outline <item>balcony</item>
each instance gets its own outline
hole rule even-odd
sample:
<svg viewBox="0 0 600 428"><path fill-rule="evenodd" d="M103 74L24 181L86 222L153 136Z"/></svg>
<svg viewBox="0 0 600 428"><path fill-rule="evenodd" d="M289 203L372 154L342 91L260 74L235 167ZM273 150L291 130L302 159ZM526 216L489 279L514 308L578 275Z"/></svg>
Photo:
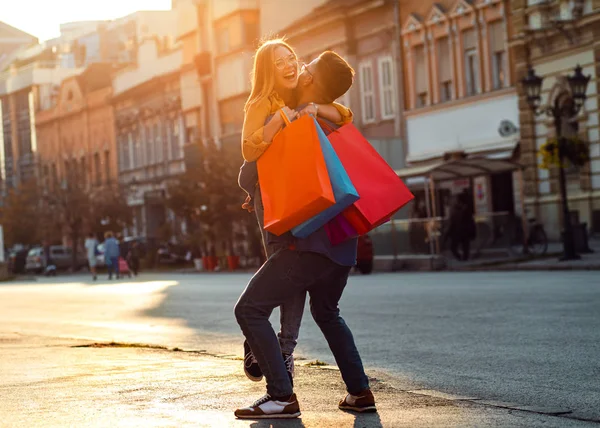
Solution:
<svg viewBox="0 0 600 428"><path fill-rule="evenodd" d="M155 78L169 74L178 71L182 64L183 56L180 50L174 51L165 55L159 56L157 49L153 42L148 42L141 46L138 53L138 66L136 69L126 70L118 74L113 80L114 96L122 94Z"/></svg>
<svg viewBox="0 0 600 428"><path fill-rule="evenodd" d="M62 68L58 62L53 62L41 61L28 64L19 68L12 68L8 71L0 74L0 95L16 92L34 85L42 85L46 84L59 85L64 79L82 72L83 68Z"/></svg>
<svg viewBox="0 0 600 428"><path fill-rule="evenodd" d="M228 0L226 1L220 1L214 2L213 17L214 21L224 17L237 11L244 10L259 10L259 0Z"/></svg>

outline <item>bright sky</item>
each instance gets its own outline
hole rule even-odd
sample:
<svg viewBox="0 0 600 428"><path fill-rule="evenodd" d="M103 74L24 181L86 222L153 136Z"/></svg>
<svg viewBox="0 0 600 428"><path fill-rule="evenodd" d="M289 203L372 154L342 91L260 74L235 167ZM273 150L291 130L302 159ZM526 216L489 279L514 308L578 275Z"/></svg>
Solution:
<svg viewBox="0 0 600 428"><path fill-rule="evenodd" d="M171 6L171 0L102 0L98 1L82 0L0 0L0 20L12 26L34 35L43 41L60 36L60 24L74 21L105 20L118 18L139 10L168 10Z"/></svg>

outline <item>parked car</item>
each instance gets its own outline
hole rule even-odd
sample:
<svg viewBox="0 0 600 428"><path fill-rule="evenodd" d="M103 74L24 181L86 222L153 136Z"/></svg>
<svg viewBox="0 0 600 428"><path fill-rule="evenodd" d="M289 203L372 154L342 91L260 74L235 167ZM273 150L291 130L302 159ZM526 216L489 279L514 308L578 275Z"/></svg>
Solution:
<svg viewBox="0 0 600 428"><path fill-rule="evenodd" d="M16 274L20 274L25 272L25 268L27 256L29 252L29 247L23 247L19 248L15 248L8 252L8 268L11 273Z"/></svg>
<svg viewBox="0 0 600 428"><path fill-rule="evenodd" d="M358 241L357 256L357 262L356 266L359 271L363 274L370 274L373 269L373 257L374 259L373 244L371 239L368 235L364 235L359 237Z"/></svg>
<svg viewBox="0 0 600 428"><path fill-rule="evenodd" d="M186 246L178 244L164 243L160 245L157 251L157 260L159 264L184 264L188 262L186 256L189 250Z"/></svg>
<svg viewBox="0 0 600 428"><path fill-rule="evenodd" d="M68 247L60 245L54 245L49 247L50 251L50 259L57 269L67 269L72 267L72 249ZM42 273L46 268L46 258L44 252L44 248L40 247L30 249L27 256L25 270L38 273ZM87 266L87 262L85 255L79 252L77 258L78 264L77 269Z"/></svg>

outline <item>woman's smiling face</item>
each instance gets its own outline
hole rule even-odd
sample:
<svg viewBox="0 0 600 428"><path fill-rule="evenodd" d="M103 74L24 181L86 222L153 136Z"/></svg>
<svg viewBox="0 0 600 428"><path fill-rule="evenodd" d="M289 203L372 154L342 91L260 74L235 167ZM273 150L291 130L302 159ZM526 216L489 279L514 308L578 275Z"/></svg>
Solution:
<svg viewBox="0 0 600 428"><path fill-rule="evenodd" d="M274 51L274 61L273 63L275 79L275 90L291 90L295 89L298 83L298 63L295 54L285 47L283 46L277 46Z"/></svg>

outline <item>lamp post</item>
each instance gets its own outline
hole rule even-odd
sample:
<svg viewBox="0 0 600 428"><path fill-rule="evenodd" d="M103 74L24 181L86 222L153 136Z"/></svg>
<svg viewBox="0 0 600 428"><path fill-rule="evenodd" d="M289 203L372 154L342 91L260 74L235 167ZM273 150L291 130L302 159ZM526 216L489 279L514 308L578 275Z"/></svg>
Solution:
<svg viewBox="0 0 600 428"><path fill-rule="evenodd" d="M563 134L562 124L564 119L574 118L580 111L586 99L586 89L591 76L584 76L581 67L577 65L573 75L567 77L571 92L567 100L561 100L559 96L554 104L541 107L541 90L543 78L536 75L534 70L530 67L526 76L521 82L524 88L529 106L535 115L545 114L553 119L558 145L559 165L559 182L563 215L563 227L564 231L563 242L563 256L560 260L573 260L581 258L576 252L568 205L565 174L563 163L567 141Z"/></svg>

